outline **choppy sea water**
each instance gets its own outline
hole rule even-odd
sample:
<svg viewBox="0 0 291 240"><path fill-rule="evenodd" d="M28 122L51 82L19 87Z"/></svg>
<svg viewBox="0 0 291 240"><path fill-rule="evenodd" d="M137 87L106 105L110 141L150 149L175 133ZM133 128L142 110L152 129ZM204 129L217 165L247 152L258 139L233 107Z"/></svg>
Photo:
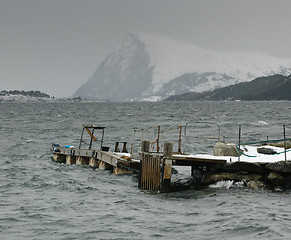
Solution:
<svg viewBox="0 0 291 240"><path fill-rule="evenodd" d="M147 131L136 133L136 141L147 138L155 138L155 129L148 127L160 125L162 129L174 129L164 133L162 137L166 141L176 141L177 135L168 132L176 132L176 127L190 122L186 141L182 140L184 144L183 151L197 153L211 153L215 141L198 138L196 136L217 135L217 125L197 123L211 121L220 123L222 136L228 141L238 143L238 125L242 125L242 141L251 141L283 138L282 123L286 124L287 137L291 136L290 122L291 102L200 102L170 103L161 102L157 103L0 103L0 164L0 239L291 239L291 208L290 191L251 190L241 186L208 188L197 190L192 186L189 169L179 168L179 173L172 178L177 187L170 194L151 194L141 191L137 186L137 176L133 175L116 176L107 171L78 166L53 163L49 149L53 142L78 146L82 123L92 123L106 127L105 136L105 143L112 151L115 141L127 141L129 146L133 140L133 129L147 129Z"/></svg>

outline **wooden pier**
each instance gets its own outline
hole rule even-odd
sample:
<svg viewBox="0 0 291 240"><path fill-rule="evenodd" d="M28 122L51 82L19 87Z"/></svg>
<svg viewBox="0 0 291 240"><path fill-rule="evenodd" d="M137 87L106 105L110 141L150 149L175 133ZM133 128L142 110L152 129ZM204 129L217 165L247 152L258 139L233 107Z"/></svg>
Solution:
<svg viewBox="0 0 291 240"><path fill-rule="evenodd" d="M133 143L129 154L126 148L127 142L116 142L114 152L110 152L109 147L103 146L104 131L105 127L96 126L91 124L84 124L79 146L79 148L68 146L63 147L58 144L53 144L51 149L53 153L53 161L60 162L70 165L74 164L79 165L88 165L95 168L110 170L115 174L139 173L139 179L138 186L143 190L151 192L158 192L165 193L170 192L172 174L174 166L191 166L191 176L202 176L198 178L202 184L210 184L220 180L244 181L247 185L255 189L269 184L272 188L279 187L291 188L291 161L287 161L286 139L284 130L284 145L285 161L271 162L264 162L260 163L256 162L240 161L241 152L235 151L230 153L226 143L221 142L220 137L220 127L218 128L219 133L214 150L219 146L225 148L225 155L218 153L219 156L234 156L238 157L238 161L232 162L230 157L229 162L225 158L215 159L215 156L201 158L181 153L181 125L177 129L179 130L178 143L178 151L173 153L173 143L167 142L163 143L163 152L160 152L160 145L159 136L161 131L158 126L157 139L153 142L142 140L141 147L138 156L133 155ZM101 131L100 145L99 149L93 148L93 144L97 139L94 131ZM88 149L82 148L82 144L85 144L84 135L85 130L89 135L89 143L87 143ZM153 144L156 144L156 151L153 153ZM119 144L124 144L120 153ZM185 127L185 132L184 136L186 139L186 131L187 123ZM134 136L137 131L135 129Z"/></svg>
<svg viewBox="0 0 291 240"><path fill-rule="evenodd" d="M89 149L88 150L63 147L53 145L52 148L54 161L63 163L81 165L88 165L92 167L106 170L110 170L115 174L120 174L139 173L139 179L138 186L145 191L157 193L166 193L170 192L172 173L172 166L191 166L193 177L195 172L199 171L203 176L200 183L207 185L221 180L240 181L245 182L246 186L253 189L266 188L274 188L278 187L291 189L291 161L281 161L273 163L254 163L237 161L232 163L225 160L215 159L197 158L189 155L173 154L173 143L164 143L164 149L163 153L149 152L150 141L143 141L141 147L140 158L135 160L131 158L126 154Z"/></svg>
<svg viewBox="0 0 291 240"><path fill-rule="evenodd" d="M172 169L173 166L191 166L192 170L191 169L192 176L194 171L194 170L202 168L213 168L217 169L221 168L226 162L226 160L214 159L205 159L190 157L181 154L173 155L173 143L164 143L164 150L162 154L154 153L150 153L149 150L150 141L143 141L140 156L140 172L139 185L141 189L150 191L155 192L161 192L163 193L170 192Z"/></svg>
<svg viewBox="0 0 291 240"><path fill-rule="evenodd" d="M116 174L132 173L139 170L139 163L132 161L130 157L126 153L126 142L123 147L124 153L109 152L109 147L103 146L104 132L105 127L96 126L92 124L84 124L80 140L79 148L77 149L71 146L62 147L57 144L53 144L51 149L53 153L53 160L57 162L61 162L65 163L69 165L73 164L80 165L88 165L93 168L106 169L110 169ZM93 141L97 141L97 139L94 135L94 131L98 131L97 130L101 131L100 150L92 149ZM83 149L81 144L85 143L84 138L84 134L85 130L90 136L88 149Z"/></svg>
<svg viewBox="0 0 291 240"><path fill-rule="evenodd" d="M139 182L138 184L141 189L152 192L160 192L165 193L170 191L172 170L172 166L178 165L181 166L192 166L192 172L200 167L206 167L219 168L227 161L223 160L204 159L196 158L190 158L185 155L173 155L173 143L165 143L163 153L157 153L149 152L150 145L150 141L143 141L141 145L140 159L132 159L126 154L90 149L77 149L67 146L68 147L63 147L56 145L52 145L53 157L54 162L61 162L70 165L74 164L79 165L88 165L92 167L107 170L111 170L115 174L139 173Z"/></svg>
<svg viewBox="0 0 291 240"><path fill-rule="evenodd" d="M139 163L130 159L127 155L118 154L113 152L107 152L99 150L94 150L90 149L90 150L79 149L69 148L58 146L52 146L53 156L53 160L56 162L65 163L69 165L75 164L78 165L88 165L94 168L104 169L108 170L112 170L114 174L120 174L131 173L139 171Z"/></svg>

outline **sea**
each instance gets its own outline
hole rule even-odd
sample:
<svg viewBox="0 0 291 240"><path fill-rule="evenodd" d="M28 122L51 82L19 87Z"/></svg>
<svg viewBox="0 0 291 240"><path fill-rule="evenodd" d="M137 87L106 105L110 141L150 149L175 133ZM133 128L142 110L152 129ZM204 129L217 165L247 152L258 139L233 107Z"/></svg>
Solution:
<svg viewBox="0 0 291 240"><path fill-rule="evenodd" d="M0 239L80 239L84 240L95 239L291 239L291 191L282 189L268 190L264 189L252 190L241 184L220 183L200 188L195 188L195 181L191 176L190 169L186 167L177 167L178 173L173 175L171 192L160 194L143 191L138 188L138 178L137 174L115 175L108 170L93 169L87 166L66 165L52 161L51 145L55 143L78 147L83 123L106 127L103 144L113 150L116 142L127 142L128 152L138 153L142 139L151 140L153 152L157 149L156 141L158 125L160 128L160 144L167 141L173 142L175 150L178 145L180 126L182 126L181 136L182 150L185 153L197 154L201 153L212 154L214 145L218 138L237 144L239 140L239 128L241 128L240 142L254 142L269 139L282 139L284 135L291 137L290 119L291 102L280 101L264 102L243 102L228 101L226 102L127 102L123 103L103 102L83 102L77 103L39 102L31 103L1 102L0 108ZM98 140L92 146L100 149L101 134L97 130L94 134Z"/></svg>

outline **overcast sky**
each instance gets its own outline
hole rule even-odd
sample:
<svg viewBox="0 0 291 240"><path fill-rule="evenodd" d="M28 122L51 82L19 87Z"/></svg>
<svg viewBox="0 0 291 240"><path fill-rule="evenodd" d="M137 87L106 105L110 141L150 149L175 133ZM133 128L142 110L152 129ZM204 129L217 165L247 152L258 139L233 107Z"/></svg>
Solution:
<svg viewBox="0 0 291 240"><path fill-rule="evenodd" d="M84 83L88 80L100 63L114 48L127 32L134 31L163 34L181 40L193 43L201 47L216 50L261 50L280 58L291 58L291 0L285 0L144 0L4 0L0 0L0 79L1 85L0 90L39 90L56 97L68 97Z"/></svg>

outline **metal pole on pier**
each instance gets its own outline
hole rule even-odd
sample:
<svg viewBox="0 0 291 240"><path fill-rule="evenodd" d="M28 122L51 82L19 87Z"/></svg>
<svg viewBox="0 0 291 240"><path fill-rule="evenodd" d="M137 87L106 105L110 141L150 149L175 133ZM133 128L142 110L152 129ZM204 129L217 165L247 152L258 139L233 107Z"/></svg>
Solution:
<svg viewBox="0 0 291 240"><path fill-rule="evenodd" d="M81 136L79 145L79 149L81 149L81 145L83 140L83 136L85 128L83 128Z"/></svg>
<svg viewBox="0 0 291 240"><path fill-rule="evenodd" d="M283 124L283 128L284 140L284 151L285 161L287 161L286 148L286 137L285 124Z"/></svg>
<svg viewBox="0 0 291 240"><path fill-rule="evenodd" d="M239 141L238 145L239 151L238 161L240 161L240 150L241 136L241 125L239 125Z"/></svg>
<svg viewBox="0 0 291 240"><path fill-rule="evenodd" d="M182 126L178 126L179 132L178 147L178 153L182 154L180 153L182 153L181 150L181 140L182 130Z"/></svg>

